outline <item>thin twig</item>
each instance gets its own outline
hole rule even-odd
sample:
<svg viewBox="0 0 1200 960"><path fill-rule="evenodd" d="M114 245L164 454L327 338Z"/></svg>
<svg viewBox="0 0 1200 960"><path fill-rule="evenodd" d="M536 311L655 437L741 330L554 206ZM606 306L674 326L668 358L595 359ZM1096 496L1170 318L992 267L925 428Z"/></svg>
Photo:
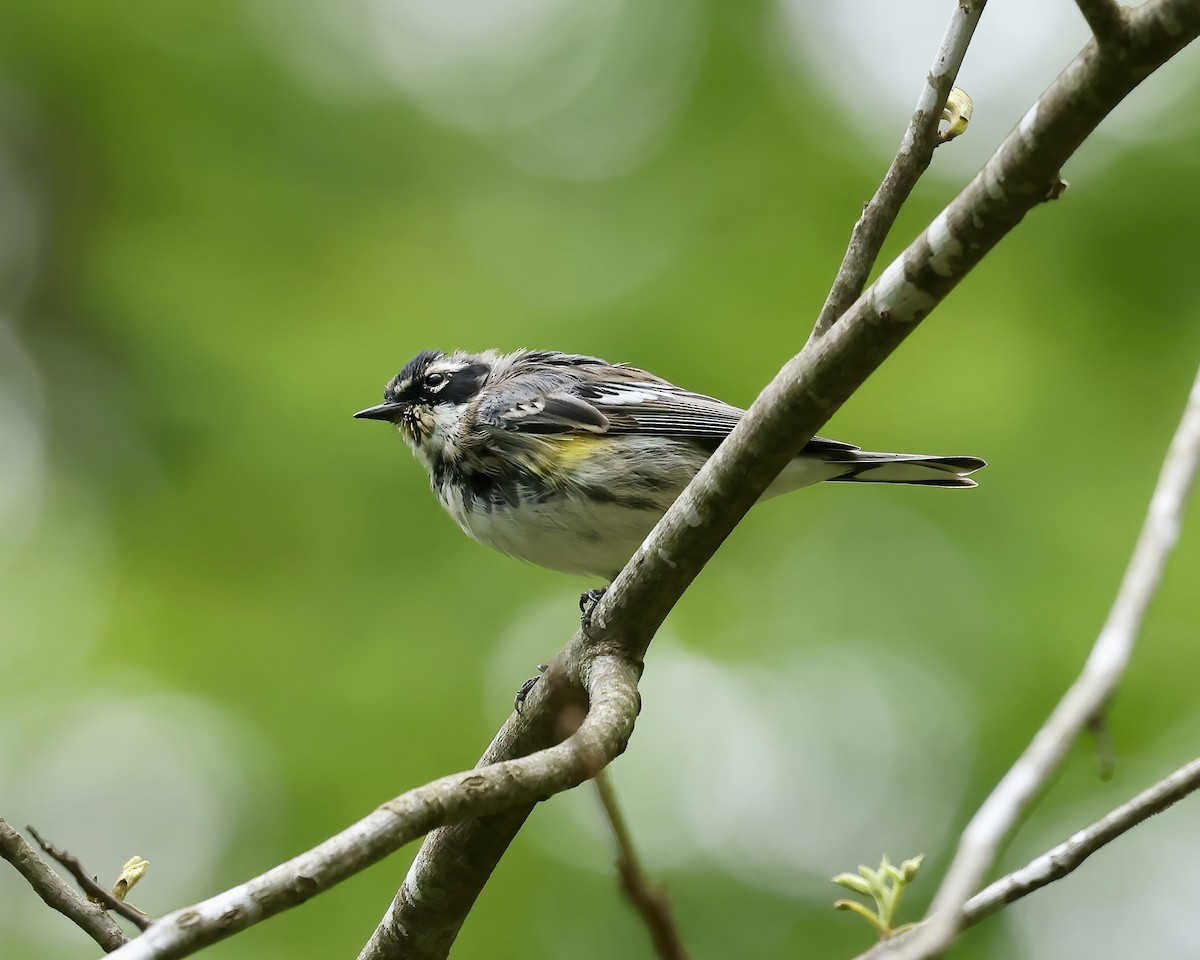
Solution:
<svg viewBox="0 0 1200 960"><path fill-rule="evenodd" d="M646 926L657 954L663 960L688 960L689 956L681 940L665 893L651 883L643 870L633 844L632 837L608 775L603 771L594 779L596 790L611 830L617 850L616 862L622 890Z"/></svg>
<svg viewBox="0 0 1200 960"><path fill-rule="evenodd" d="M57 861L70 872L80 886L89 897L99 902L106 909L115 912L129 920L141 929L145 931L154 921L141 911L129 904L119 899L99 883L84 867L77 857L45 840L32 826L27 825L26 829L42 848L45 853Z"/></svg>
<svg viewBox="0 0 1200 960"><path fill-rule="evenodd" d="M110 952L129 941L127 935L100 905L90 902L71 887L41 858L33 847L5 820L0 819L0 856L12 864L47 905L61 913L78 926L106 952Z"/></svg>
<svg viewBox="0 0 1200 960"><path fill-rule="evenodd" d="M1017 870L994 882L969 900L962 909L961 928L973 926L1027 895L1070 874L1094 853L1154 815L1161 812L1200 788L1200 758L1185 765L1098 820ZM896 939L878 944L856 960L896 960L905 944L919 936L929 923L927 919Z"/></svg>
<svg viewBox="0 0 1200 960"><path fill-rule="evenodd" d="M993 865L1005 840L1059 767L1078 735L1105 707L1124 674L1148 606L1161 581L1166 562L1178 538L1184 511L1200 464L1200 374L1199 370L1180 423L1172 440L1142 528L1110 613L1080 674L1027 747L972 818L960 838L957 853L930 908L929 921L888 956L910 960L932 956L944 950L954 938L962 919L962 909Z"/></svg>
<svg viewBox="0 0 1200 960"><path fill-rule="evenodd" d="M849 244L833 284L812 331L811 338L820 337L838 320L860 295L887 236L902 206L927 168L939 143L938 130L940 118L987 0L965 0L955 4L944 35L896 154L879 187L854 226Z"/></svg>
<svg viewBox="0 0 1200 960"><path fill-rule="evenodd" d="M1114 0L1076 0L1077 5L1098 42L1102 47L1120 42L1123 37L1127 24L1126 8Z"/></svg>

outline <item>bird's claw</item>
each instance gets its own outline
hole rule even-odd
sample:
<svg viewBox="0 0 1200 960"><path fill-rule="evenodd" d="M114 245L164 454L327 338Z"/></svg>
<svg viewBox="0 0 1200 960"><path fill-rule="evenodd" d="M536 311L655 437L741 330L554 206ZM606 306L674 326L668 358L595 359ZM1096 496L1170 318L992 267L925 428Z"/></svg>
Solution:
<svg viewBox="0 0 1200 960"><path fill-rule="evenodd" d="M590 629L592 616L596 606L607 591L608 587L592 588L581 594L579 604L581 615L581 625L585 631Z"/></svg>
<svg viewBox="0 0 1200 960"><path fill-rule="evenodd" d="M579 604L581 615L581 624L584 630L590 629L592 614L597 604L606 592L607 587L591 589L581 594ZM539 675L530 678L521 685L514 699L514 708L518 714L522 712L523 705L536 684L540 678L540 674L546 672L548 664L539 664Z"/></svg>
<svg viewBox="0 0 1200 960"><path fill-rule="evenodd" d="M514 708L519 715L522 711L523 705L528 696L540 678L541 674L545 672L548 668L548 664L538 664L539 674L530 678L523 682L514 699Z"/></svg>

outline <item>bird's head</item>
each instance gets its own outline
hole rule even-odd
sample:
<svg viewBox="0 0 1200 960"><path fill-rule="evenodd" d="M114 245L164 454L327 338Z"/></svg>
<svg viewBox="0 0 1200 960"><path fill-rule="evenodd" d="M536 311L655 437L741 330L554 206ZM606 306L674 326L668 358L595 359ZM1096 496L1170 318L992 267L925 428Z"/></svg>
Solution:
<svg viewBox="0 0 1200 960"><path fill-rule="evenodd" d="M466 407L478 394L492 366L486 356L461 353L447 354L432 349L417 354L385 386L383 403L354 413L355 418L381 420L395 424L406 441L419 453L432 454L430 447L444 444L459 424Z"/></svg>

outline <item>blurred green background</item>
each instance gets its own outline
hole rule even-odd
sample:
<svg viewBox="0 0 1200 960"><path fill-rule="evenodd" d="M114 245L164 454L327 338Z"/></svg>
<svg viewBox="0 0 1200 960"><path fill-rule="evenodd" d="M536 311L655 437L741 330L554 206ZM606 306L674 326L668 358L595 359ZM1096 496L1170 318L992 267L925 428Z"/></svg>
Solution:
<svg viewBox="0 0 1200 960"><path fill-rule="evenodd" d="M417 349L529 346L598 353L744 405L806 338L858 212L885 168L941 34L949 4L569 0L211 0L205 3L8 1L0 12L0 815L36 826L106 878L135 852L154 864L133 900L159 914L233 885L316 843L406 788L471 764L505 716L517 685L570 635L583 582L519 564L469 542L439 510L418 467L392 432L350 418ZM643 717L614 774L648 867L666 886L697 957L847 957L870 944L867 926L831 909L833 873L925 852L928 874L910 894L909 917L924 907L963 823L1078 671L1118 582L1200 354L1197 229L1200 218L1200 64L1193 49L1123 107L1064 173L1073 185L1061 201L1033 213L823 431L873 448L984 456L990 463L973 493L831 485L759 507L741 526L674 613L648 656ZM1195 947L1194 902L1178 861L1200 842L1200 816L1192 800L1093 858L1078 874L965 935L956 957L1179 957ZM1015 867L1198 752L1200 518L1192 517L1111 716L1117 777L1101 783L1084 742L1003 860ZM592 795L584 791L542 805L501 865L460 936L456 957L650 957L647 937L621 901ZM1024 3L988 11L961 78L978 111L968 137L939 153L888 245L894 254L946 203L1086 37L1073 5ZM415 847L212 952L226 958L353 956L384 910ZM0 871L0 956L73 959L97 951L6 870Z"/></svg>

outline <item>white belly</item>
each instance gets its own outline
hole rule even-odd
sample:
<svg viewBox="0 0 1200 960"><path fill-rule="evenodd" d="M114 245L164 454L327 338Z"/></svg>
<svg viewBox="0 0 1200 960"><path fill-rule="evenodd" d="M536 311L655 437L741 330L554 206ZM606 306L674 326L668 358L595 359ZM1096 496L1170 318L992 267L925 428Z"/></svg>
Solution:
<svg viewBox="0 0 1200 960"><path fill-rule="evenodd" d="M542 503L530 502L514 506L490 504L485 509L477 501L470 513L465 509L461 498L451 493L438 497L462 529L476 541L519 559L557 571L610 580L618 573L662 516L662 510L633 509L618 504L583 501L576 496L561 495Z"/></svg>
<svg viewBox="0 0 1200 960"><path fill-rule="evenodd" d="M443 506L467 534L480 543L522 560L557 571L611 580L632 556L703 459L685 448L692 462L660 463L662 467L674 466L671 487L633 500L634 504L585 498L578 490L563 490L539 502L531 490L511 499L471 497L469 510L461 491L447 484L435 491ZM766 492L763 499L831 477L845 468L802 456L792 462ZM615 490L621 482L614 476L599 484L598 488Z"/></svg>

